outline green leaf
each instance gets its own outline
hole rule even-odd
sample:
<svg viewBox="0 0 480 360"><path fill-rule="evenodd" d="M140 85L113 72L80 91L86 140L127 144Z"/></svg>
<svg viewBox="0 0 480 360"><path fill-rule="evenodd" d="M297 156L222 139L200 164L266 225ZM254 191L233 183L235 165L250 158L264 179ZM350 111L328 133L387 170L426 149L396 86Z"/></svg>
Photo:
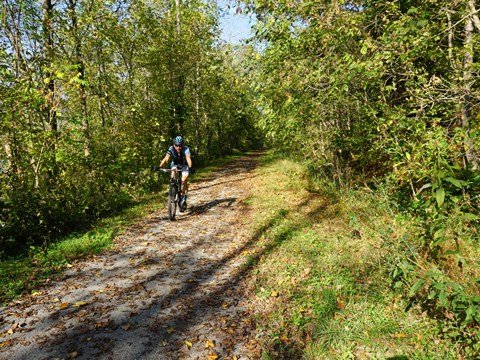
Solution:
<svg viewBox="0 0 480 360"><path fill-rule="evenodd" d="M438 298L440 306L445 307L445 309L448 305L448 301L447 296L448 294L445 292L443 291L439 294Z"/></svg>
<svg viewBox="0 0 480 360"><path fill-rule="evenodd" d="M366 43L364 42L362 45L361 50L360 48L360 52L362 55L366 55L368 50L368 47Z"/></svg>
<svg viewBox="0 0 480 360"><path fill-rule="evenodd" d="M469 323L473 320L474 316L476 316L478 312L478 310L477 306L473 305L470 305L466 310L466 317L464 321L464 324L468 324Z"/></svg>
<svg viewBox="0 0 480 360"><path fill-rule="evenodd" d="M420 279L411 287L409 295L410 297L414 296L423 285L424 285L425 281L424 279Z"/></svg>
<svg viewBox="0 0 480 360"><path fill-rule="evenodd" d="M432 187L432 184L430 183L426 183L428 184L424 184L419 190L418 193L419 193L425 189Z"/></svg>
<svg viewBox="0 0 480 360"><path fill-rule="evenodd" d="M463 220L467 220L474 221L479 220L480 218L479 216L471 213L465 213L460 216L459 215L459 219Z"/></svg>
<svg viewBox="0 0 480 360"><path fill-rule="evenodd" d="M445 198L445 189L444 191L443 187L440 187L436 190L435 195L436 201L439 208L443 205Z"/></svg>
<svg viewBox="0 0 480 360"><path fill-rule="evenodd" d="M460 180L450 177L446 177L444 180L451 183L452 184L458 188L463 188L463 184L464 182Z"/></svg>

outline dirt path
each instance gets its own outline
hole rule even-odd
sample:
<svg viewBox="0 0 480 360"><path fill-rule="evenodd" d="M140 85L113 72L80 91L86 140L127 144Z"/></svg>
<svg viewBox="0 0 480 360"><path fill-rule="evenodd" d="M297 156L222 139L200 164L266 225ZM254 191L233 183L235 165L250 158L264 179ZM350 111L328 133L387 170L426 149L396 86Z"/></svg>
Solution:
<svg viewBox="0 0 480 360"><path fill-rule="evenodd" d="M247 297L248 291L245 284L245 263L249 239L242 226L249 221L248 212L242 201L249 195L257 156L251 155L235 161L209 179L190 185L189 210L173 222L168 221L166 209L139 224L115 241L115 248L89 261L76 264L39 293L11 304L0 312L0 359L198 359L255 359L260 357L260 350L253 333L253 302Z"/></svg>

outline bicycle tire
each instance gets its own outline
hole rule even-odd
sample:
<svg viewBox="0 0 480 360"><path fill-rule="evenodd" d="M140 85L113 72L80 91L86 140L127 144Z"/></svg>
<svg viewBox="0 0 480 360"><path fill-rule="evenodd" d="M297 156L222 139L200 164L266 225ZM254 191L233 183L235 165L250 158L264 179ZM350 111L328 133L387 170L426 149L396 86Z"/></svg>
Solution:
<svg viewBox="0 0 480 360"><path fill-rule="evenodd" d="M169 219L173 221L175 218L177 208L178 200L178 193L176 185L172 182L170 185L168 196L168 209Z"/></svg>

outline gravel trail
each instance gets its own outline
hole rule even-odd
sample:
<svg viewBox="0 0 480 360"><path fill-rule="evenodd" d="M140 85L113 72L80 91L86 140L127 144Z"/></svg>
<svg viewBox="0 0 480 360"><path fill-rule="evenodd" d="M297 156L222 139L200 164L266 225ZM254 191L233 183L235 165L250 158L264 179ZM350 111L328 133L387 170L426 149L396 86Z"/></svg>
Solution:
<svg viewBox="0 0 480 360"><path fill-rule="evenodd" d="M169 221L166 208L150 216L116 238L114 247L91 259L79 262L45 285L37 294L26 296L11 303L0 312L0 358L12 360L23 359L238 359L257 359L262 354L254 332L255 301L246 283L247 261L251 242L245 225L251 221L249 211L242 201L250 195L258 154L252 154L234 161L207 179L191 184L187 211L177 216L177 221Z"/></svg>

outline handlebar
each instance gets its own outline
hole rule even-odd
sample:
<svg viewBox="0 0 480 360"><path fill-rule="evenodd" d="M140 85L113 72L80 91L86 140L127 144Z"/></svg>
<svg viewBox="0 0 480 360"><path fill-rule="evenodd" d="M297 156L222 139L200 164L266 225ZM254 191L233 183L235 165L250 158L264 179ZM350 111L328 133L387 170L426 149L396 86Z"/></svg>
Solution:
<svg viewBox="0 0 480 360"><path fill-rule="evenodd" d="M172 168L161 168L157 170L164 173L176 172L179 170L175 167Z"/></svg>
<svg viewBox="0 0 480 360"><path fill-rule="evenodd" d="M154 170L166 173L174 171L178 171L177 167L174 166L174 167L167 169L169 168L159 168L155 167ZM190 168L189 170L192 174L196 171L192 168Z"/></svg>

